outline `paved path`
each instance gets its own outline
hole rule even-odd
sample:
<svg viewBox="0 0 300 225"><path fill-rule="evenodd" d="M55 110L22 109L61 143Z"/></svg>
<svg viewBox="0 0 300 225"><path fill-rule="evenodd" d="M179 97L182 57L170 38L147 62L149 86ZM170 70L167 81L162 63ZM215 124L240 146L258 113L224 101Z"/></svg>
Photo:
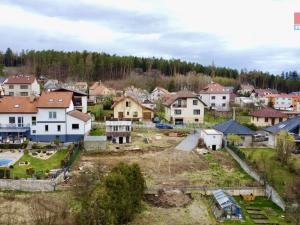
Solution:
<svg viewBox="0 0 300 225"><path fill-rule="evenodd" d="M196 133L191 134L186 137L182 142L177 145L175 149L177 150L186 151L191 151L197 146L199 138L200 138L200 129L196 129Z"/></svg>

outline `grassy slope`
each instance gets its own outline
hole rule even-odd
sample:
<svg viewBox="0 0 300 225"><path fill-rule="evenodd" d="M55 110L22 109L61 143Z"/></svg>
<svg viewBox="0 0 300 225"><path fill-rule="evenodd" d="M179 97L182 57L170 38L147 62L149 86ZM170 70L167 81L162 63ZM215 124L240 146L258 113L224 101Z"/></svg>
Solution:
<svg viewBox="0 0 300 225"><path fill-rule="evenodd" d="M295 174L290 172L286 166L282 166L280 162L276 159L276 152L274 149L268 148L246 148L241 150L246 153L248 161L257 168L257 170L261 172L265 170L263 164L262 160L263 156L266 160L265 159L266 165L265 169L266 168L269 179L274 186L277 191L281 194L284 194L285 187L292 181L295 176L298 176ZM300 166L300 158L295 156L294 155L295 160L294 164L295 163Z"/></svg>
<svg viewBox="0 0 300 225"><path fill-rule="evenodd" d="M58 168L61 166L61 161L67 153L67 149L63 149L58 151L48 159L46 160L38 159L29 155L30 154L24 154L19 161L16 162L13 169L11 169L11 173L20 178L24 178L31 177L26 174L26 169L32 167L37 171L44 171L53 169ZM30 162L30 165L26 166L19 166L19 162L23 162L26 161Z"/></svg>

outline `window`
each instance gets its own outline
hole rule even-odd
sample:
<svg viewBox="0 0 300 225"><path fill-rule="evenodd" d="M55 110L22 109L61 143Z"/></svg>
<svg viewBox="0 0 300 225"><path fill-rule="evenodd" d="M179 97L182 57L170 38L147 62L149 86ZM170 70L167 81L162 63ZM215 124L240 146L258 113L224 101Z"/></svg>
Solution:
<svg viewBox="0 0 300 225"><path fill-rule="evenodd" d="M127 114L128 117L129 115L129 111L125 114Z"/></svg>
<svg viewBox="0 0 300 225"><path fill-rule="evenodd" d="M200 115L200 111L201 113L200 109L197 109L193 111L194 115Z"/></svg>
<svg viewBox="0 0 300 225"><path fill-rule="evenodd" d="M211 99L214 100L217 98L215 96L211 96Z"/></svg>
<svg viewBox="0 0 300 225"><path fill-rule="evenodd" d="M226 99L226 96L223 96L222 99Z"/></svg>
<svg viewBox="0 0 300 225"><path fill-rule="evenodd" d="M56 119L56 112L49 112L49 119Z"/></svg>
<svg viewBox="0 0 300 225"><path fill-rule="evenodd" d="M32 117L32 125L36 125L36 117Z"/></svg>
<svg viewBox="0 0 300 225"><path fill-rule="evenodd" d="M226 103L222 103L222 107L226 107Z"/></svg>
<svg viewBox="0 0 300 225"><path fill-rule="evenodd" d="M199 119L195 119L195 122L199 122Z"/></svg>
<svg viewBox="0 0 300 225"><path fill-rule="evenodd" d="M18 127L23 127L23 121L24 123L23 117L18 117Z"/></svg>
<svg viewBox="0 0 300 225"><path fill-rule="evenodd" d="M23 96L28 96L28 92L20 92L20 95Z"/></svg>
<svg viewBox="0 0 300 225"><path fill-rule="evenodd" d="M113 131L118 131L118 126L113 126Z"/></svg>
<svg viewBox="0 0 300 225"><path fill-rule="evenodd" d="M265 118L265 122L268 122L268 118Z"/></svg>
<svg viewBox="0 0 300 225"><path fill-rule="evenodd" d="M72 129L74 130L78 130L79 128L79 124L72 124Z"/></svg>
<svg viewBox="0 0 300 225"><path fill-rule="evenodd" d="M45 132L48 132L49 130L49 126L47 125L45 125Z"/></svg>
<svg viewBox="0 0 300 225"><path fill-rule="evenodd" d="M126 126L126 131L130 131L130 126Z"/></svg>
<svg viewBox="0 0 300 225"><path fill-rule="evenodd" d="M28 89L28 85L20 85L20 89Z"/></svg>
<svg viewBox="0 0 300 225"><path fill-rule="evenodd" d="M215 107L215 103L211 103L211 106L214 107Z"/></svg>
<svg viewBox="0 0 300 225"><path fill-rule="evenodd" d="M133 113L133 117L138 117L138 112L136 111L134 112Z"/></svg>
<svg viewBox="0 0 300 225"><path fill-rule="evenodd" d="M181 115L181 110L179 109L177 109L174 111L175 115Z"/></svg>
<svg viewBox="0 0 300 225"><path fill-rule="evenodd" d="M130 107L130 101L126 101L126 107Z"/></svg>
<svg viewBox="0 0 300 225"><path fill-rule="evenodd" d="M193 105L197 105L198 104L198 100L193 100Z"/></svg>
<svg viewBox="0 0 300 225"><path fill-rule="evenodd" d="M14 89L14 85L9 85L9 89Z"/></svg>
<svg viewBox="0 0 300 225"><path fill-rule="evenodd" d="M61 125L57 125L57 131L60 132L61 130Z"/></svg>
<svg viewBox="0 0 300 225"><path fill-rule="evenodd" d="M35 134L36 134L36 130L32 130L32 133Z"/></svg>
<svg viewBox="0 0 300 225"><path fill-rule="evenodd" d="M9 96L14 96L14 92L9 92Z"/></svg>
<svg viewBox="0 0 300 225"><path fill-rule="evenodd" d="M9 117L9 124L14 124L15 122L15 117Z"/></svg>

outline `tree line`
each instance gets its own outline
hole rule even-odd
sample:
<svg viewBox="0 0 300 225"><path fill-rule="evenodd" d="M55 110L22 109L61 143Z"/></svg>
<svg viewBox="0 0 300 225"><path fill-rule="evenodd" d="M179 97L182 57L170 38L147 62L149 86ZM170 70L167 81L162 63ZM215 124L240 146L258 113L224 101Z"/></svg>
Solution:
<svg viewBox="0 0 300 225"><path fill-rule="evenodd" d="M68 80L83 80L87 81L104 80L112 80L127 79L132 73L141 74L148 76L154 76L159 75L171 77L179 74L186 75L192 72L196 74L204 74L213 77L220 77L229 78L240 83L249 83L254 85L259 88L269 88L276 89L282 92L287 92L298 91L300 88L300 80L297 72L294 71L277 75L255 70L251 71L243 70L239 71L235 69L224 67L215 67L214 64L208 66L204 66L198 63L188 62L177 59L149 58L144 57L111 55L106 53L92 52L85 51L81 52L77 51L69 52L50 50L37 51L33 50L17 53L9 48L4 52L0 52L0 66L11 67L20 67L22 72L40 75L44 75L49 78L59 79L63 81Z"/></svg>

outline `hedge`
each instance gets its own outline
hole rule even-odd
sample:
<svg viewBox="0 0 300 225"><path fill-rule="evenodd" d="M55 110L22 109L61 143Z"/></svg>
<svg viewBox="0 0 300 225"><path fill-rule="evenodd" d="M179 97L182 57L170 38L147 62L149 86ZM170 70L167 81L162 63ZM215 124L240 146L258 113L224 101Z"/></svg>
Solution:
<svg viewBox="0 0 300 225"><path fill-rule="evenodd" d="M246 156L244 152L240 150L241 149L236 146L232 144L228 144L228 147L234 152L243 160L247 159L246 158Z"/></svg>

